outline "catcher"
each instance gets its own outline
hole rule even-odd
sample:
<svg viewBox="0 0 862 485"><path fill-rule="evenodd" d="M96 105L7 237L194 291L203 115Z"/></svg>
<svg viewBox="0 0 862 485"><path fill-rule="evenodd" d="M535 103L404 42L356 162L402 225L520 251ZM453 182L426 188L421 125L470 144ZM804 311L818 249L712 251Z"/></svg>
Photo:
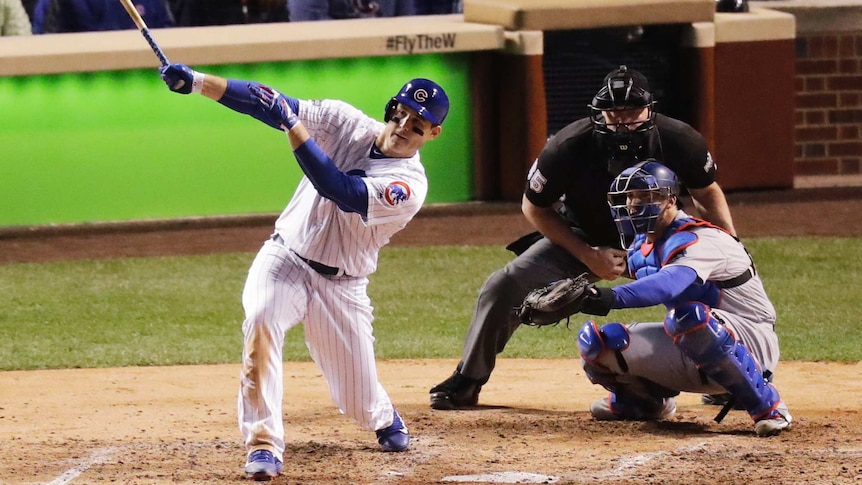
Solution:
<svg viewBox="0 0 862 485"><path fill-rule="evenodd" d="M598 325L590 320L580 328L577 341L587 378L610 391L609 397L592 403L590 413L597 420L660 420L672 417L677 409L673 398L682 391L712 394L729 393L751 416L757 436L775 436L790 425L792 418L769 377L779 361L779 342L774 330L776 314L748 252L738 240L719 227L689 216L677 206L678 185L675 173L652 158L623 171L612 183L607 198L624 247L628 247L628 273L635 281L612 288L599 288L589 284L585 275L562 280L530 293L516 310L523 324L550 325L577 312L606 316L611 309L642 307L664 304L668 310L663 322ZM715 420L719 421L730 408L731 402Z"/></svg>

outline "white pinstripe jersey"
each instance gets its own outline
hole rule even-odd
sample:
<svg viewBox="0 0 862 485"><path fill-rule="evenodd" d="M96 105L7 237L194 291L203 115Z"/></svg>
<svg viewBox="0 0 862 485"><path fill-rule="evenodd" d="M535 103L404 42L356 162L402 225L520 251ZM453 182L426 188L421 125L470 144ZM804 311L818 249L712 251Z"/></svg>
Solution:
<svg viewBox="0 0 862 485"><path fill-rule="evenodd" d="M334 162L339 170L345 173L364 173L363 179L368 189L368 216L364 219L360 214L344 212L332 201L320 196L307 177L302 178L292 198L277 220L275 228L287 246L303 257L333 267L342 269L345 275L365 276L376 271L379 249L390 241L391 236L403 228L421 208L428 191L427 179L418 152L410 158L371 158L371 149L375 140L385 125L344 102L331 100L300 100L298 116L311 136Z"/></svg>

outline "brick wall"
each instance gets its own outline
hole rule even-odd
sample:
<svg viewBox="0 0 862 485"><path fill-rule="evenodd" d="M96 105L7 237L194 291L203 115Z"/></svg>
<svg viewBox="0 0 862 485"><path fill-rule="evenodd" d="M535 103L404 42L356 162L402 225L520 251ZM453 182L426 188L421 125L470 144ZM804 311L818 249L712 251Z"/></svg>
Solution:
<svg viewBox="0 0 862 485"><path fill-rule="evenodd" d="M796 42L796 64L795 153L794 175L846 175L862 173L862 31L831 33L799 33ZM764 116L769 116L765 109Z"/></svg>

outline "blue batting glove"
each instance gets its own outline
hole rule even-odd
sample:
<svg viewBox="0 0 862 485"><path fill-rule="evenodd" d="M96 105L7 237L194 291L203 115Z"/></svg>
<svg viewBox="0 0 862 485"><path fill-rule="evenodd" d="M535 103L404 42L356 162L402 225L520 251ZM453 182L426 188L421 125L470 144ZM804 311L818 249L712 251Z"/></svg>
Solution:
<svg viewBox="0 0 862 485"><path fill-rule="evenodd" d="M182 64L172 64L160 68L161 77L171 91L183 94L188 94L192 93L196 75L202 82L202 75L193 70L187 66ZM199 88L196 92L200 92Z"/></svg>
<svg viewBox="0 0 862 485"><path fill-rule="evenodd" d="M253 96L257 98L262 108L263 116L269 124L276 126L280 126L289 130L293 128L299 121L298 116L293 111L284 95L268 86L249 83L249 89Z"/></svg>

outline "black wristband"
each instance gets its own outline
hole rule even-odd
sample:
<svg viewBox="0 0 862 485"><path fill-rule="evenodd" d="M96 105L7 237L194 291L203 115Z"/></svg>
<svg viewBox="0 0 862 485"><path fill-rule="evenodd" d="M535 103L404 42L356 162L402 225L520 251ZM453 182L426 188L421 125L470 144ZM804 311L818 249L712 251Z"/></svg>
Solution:
<svg viewBox="0 0 862 485"><path fill-rule="evenodd" d="M606 316L612 308L614 300L614 291L610 288L606 288L594 287L591 289L596 291L596 295L591 292L584 302L580 312L593 315Z"/></svg>

